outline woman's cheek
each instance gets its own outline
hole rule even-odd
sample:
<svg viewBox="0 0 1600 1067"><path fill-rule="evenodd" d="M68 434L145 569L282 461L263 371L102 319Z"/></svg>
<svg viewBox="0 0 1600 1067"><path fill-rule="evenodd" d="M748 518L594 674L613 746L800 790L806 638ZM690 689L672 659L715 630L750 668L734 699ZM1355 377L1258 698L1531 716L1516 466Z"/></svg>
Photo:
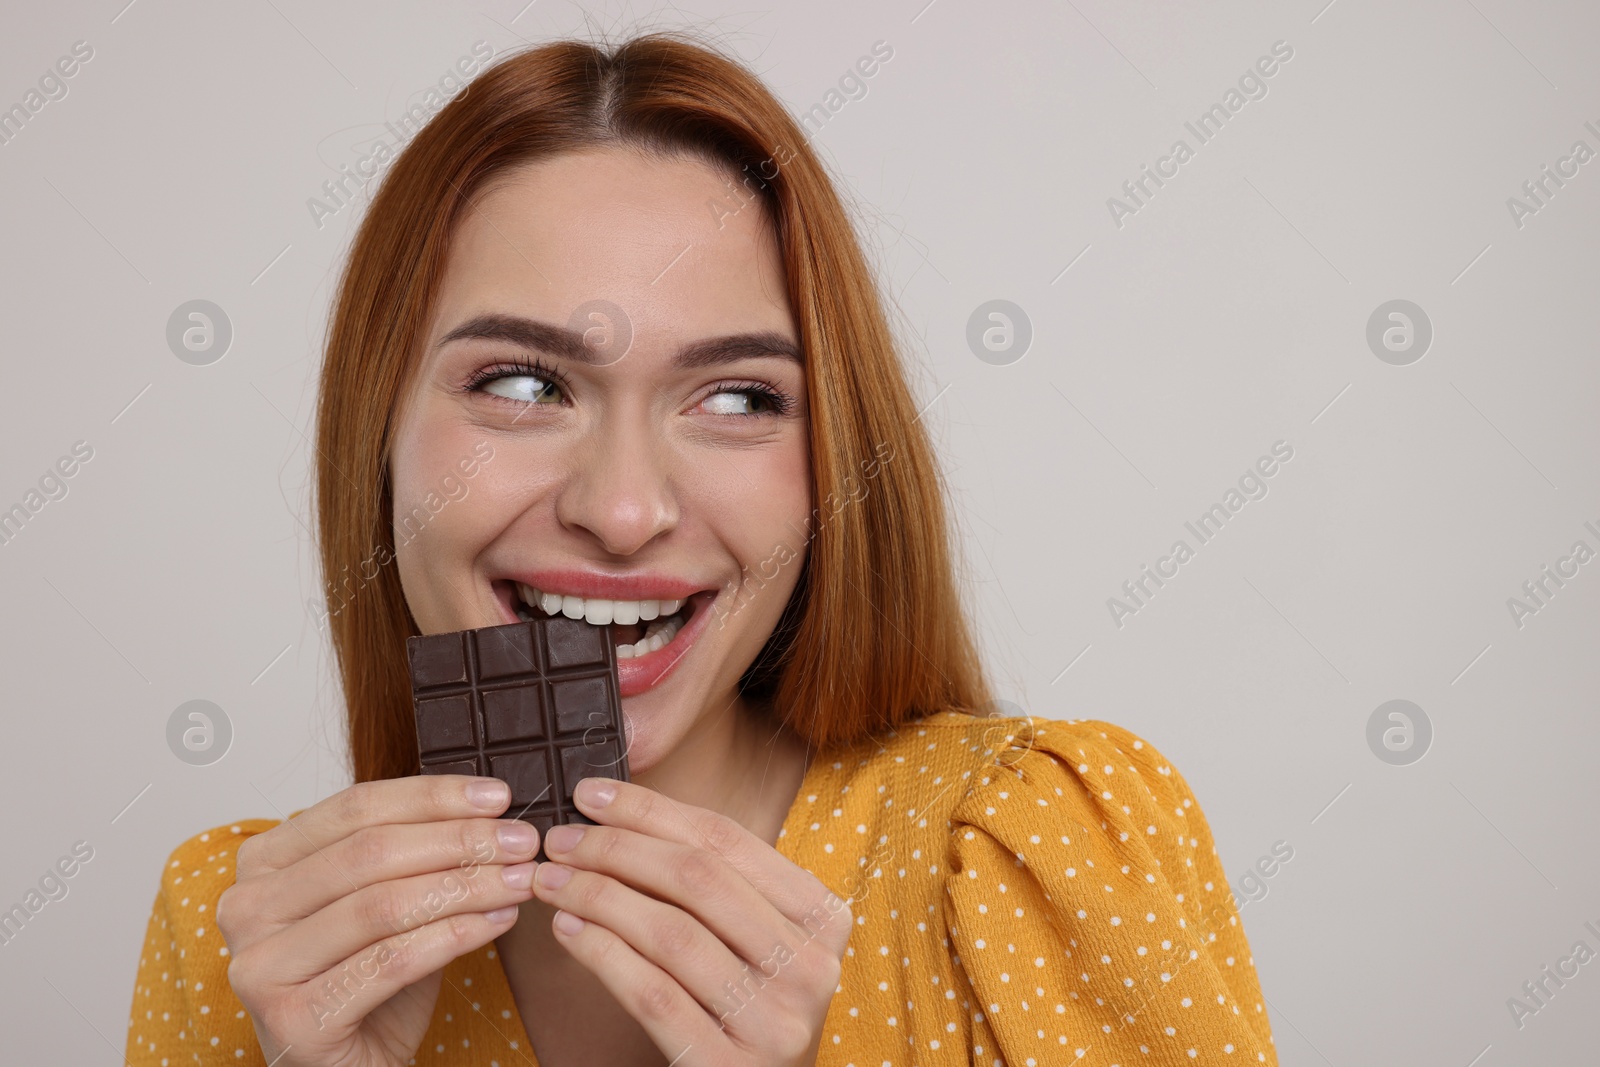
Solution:
<svg viewBox="0 0 1600 1067"><path fill-rule="evenodd" d="M424 433L394 454L391 475L393 506L391 522L395 562L408 605L425 632L485 624L474 615L471 566L475 555L493 536L494 528L486 511L494 497L491 480L495 465L473 452L474 440L430 441ZM460 461L471 456L476 473L465 476Z"/></svg>

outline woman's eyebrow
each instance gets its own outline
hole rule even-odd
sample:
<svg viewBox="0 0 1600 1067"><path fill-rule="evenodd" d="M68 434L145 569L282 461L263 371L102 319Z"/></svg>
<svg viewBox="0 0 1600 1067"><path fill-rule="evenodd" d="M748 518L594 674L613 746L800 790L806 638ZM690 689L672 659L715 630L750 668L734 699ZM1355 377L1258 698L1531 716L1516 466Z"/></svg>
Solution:
<svg viewBox="0 0 1600 1067"><path fill-rule="evenodd" d="M460 339L479 338L507 342L532 351L550 354L585 364L608 363L615 361L586 344L581 333L554 324L520 316L492 313L477 316L456 327L444 336L435 347L440 348ZM704 339L687 344L677 352L674 362L677 367L691 369L727 363L750 357L775 356L803 364L803 355L793 341L775 331L757 331Z"/></svg>

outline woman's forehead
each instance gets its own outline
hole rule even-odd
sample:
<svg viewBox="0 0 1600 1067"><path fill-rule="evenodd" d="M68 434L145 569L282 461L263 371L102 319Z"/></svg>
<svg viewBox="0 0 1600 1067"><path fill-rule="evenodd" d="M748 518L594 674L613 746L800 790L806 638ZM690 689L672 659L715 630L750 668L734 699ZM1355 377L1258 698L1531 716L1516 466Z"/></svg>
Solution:
<svg viewBox="0 0 1600 1067"><path fill-rule="evenodd" d="M457 318L498 310L563 323L577 308L601 300L621 308L638 331L650 334L679 333L694 336L736 328L789 329L789 314L782 262L765 215L756 202L745 206L716 169L695 159L663 160L622 148L567 154L522 167L497 182L464 213L453 238L443 285L436 336L449 331Z"/></svg>
<svg viewBox="0 0 1600 1067"><path fill-rule="evenodd" d="M748 269L752 263L777 252L768 217L758 199L727 172L697 158L660 158L623 147L566 153L518 167L497 178L460 218L456 244L479 250L498 245L503 257L526 258L525 268L545 267L543 260L556 259L568 272L596 266L654 285L687 260L709 268Z"/></svg>

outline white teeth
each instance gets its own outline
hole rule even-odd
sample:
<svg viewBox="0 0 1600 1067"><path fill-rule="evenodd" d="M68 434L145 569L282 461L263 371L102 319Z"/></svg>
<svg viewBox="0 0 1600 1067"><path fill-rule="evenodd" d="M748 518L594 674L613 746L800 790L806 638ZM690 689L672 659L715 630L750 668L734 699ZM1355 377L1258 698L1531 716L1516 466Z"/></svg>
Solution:
<svg viewBox="0 0 1600 1067"><path fill-rule="evenodd" d="M680 619L673 618L652 623L640 641L631 645L625 644L617 646L617 656L622 659L639 657L655 651L669 643L681 628L683 624Z"/></svg>
<svg viewBox="0 0 1600 1067"><path fill-rule="evenodd" d="M520 601L531 608L536 607L547 615L561 614L571 619L581 619L593 625L605 625L609 623L628 624L666 620L677 613L685 604L685 599L649 600L615 600L569 596L540 591L520 582L514 584ZM660 631L660 626L653 626L636 646L620 645L618 649L640 648L651 639L651 634ZM681 619L672 621L675 626L681 626Z"/></svg>

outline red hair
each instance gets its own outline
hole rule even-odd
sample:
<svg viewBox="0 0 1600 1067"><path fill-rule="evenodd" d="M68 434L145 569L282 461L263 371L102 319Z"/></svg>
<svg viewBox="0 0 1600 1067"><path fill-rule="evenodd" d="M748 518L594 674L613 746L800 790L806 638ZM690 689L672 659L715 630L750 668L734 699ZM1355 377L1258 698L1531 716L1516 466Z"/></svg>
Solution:
<svg viewBox="0 0 1600 1067"><path fill-rule="evenodd" d="M356 781L413 774L418 768L404 640L417 632L395 567L370 563L393 560L392 494L386 462L397 404L405 393L442 278L453 225L474 196L512 167L580 148L622 145L665 156L692 156L725 167L762 201L779 244L806 369L814 506L810 546L795 590L771 636L741 681L741 690L816 747L851 741L948 708L977 712L992 700L955 580L942 484L872 277L837 193L802 131L755 75L734 60L679 33L658 31L607 50L579 41L559 41L509 54L484 71L419 132L391 166L355 237L332 312L317 412L316 516L331 636L346 703L350 751Z"/></svg>

